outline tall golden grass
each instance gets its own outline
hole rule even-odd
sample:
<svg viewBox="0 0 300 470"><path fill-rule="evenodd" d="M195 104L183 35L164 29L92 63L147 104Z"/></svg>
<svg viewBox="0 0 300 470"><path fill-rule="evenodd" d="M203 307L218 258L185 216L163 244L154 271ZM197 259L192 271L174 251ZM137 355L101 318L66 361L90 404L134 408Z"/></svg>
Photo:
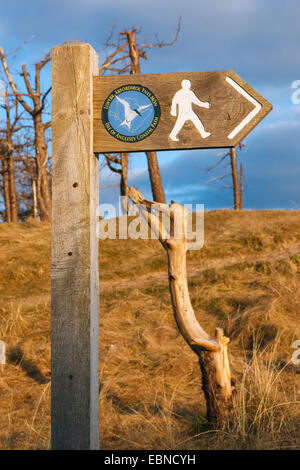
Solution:
<svg viewBox="0 0 300 470"><path fill-rule="evenodd" d="M190 351L176 329L169 297L165 254L157 241L107 240L100 242L99 268L101 284L99 386L101 448L110 449L300 449L300 400L299 367L291 363L291 343L300 337L299 315L300 295L300 213L296 211L247 211L240 213L229 211L213 211L205 215L205 245L203 250L188 253L188 268L191 298L198 320L212 334L216 325L223 327L231 339L229 351L232 372L236 379L236 410L225 429L212 429L206 419L205 406L197 357ZM0 449L50 449L50 225L42 223L0 225L0 339L5 341L7 348L7 364L0 367Z"/></svg>

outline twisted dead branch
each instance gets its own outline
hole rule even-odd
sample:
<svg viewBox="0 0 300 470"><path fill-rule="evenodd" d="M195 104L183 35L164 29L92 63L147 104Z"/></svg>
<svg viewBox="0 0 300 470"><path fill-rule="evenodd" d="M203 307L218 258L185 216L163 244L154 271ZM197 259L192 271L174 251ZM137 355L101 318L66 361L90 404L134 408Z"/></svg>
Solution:
<svg viewBox="0 0 300 470"><path fill-rule="evenodd" d="M185 235L188 216L188 210L174 201L169 205L146 200L136 189L130 187L127 194L133 202L138 205L140 212L167 252L168 260L168 268L169 286L174 315L179 330L185 340L190 347L198 356L202 377L202 388L205 395L207 407L207 417L210 422L224 424L233 405L233 390L227 350L229 338L225 337L222 328L216 328L214 337L209 335L201 326L196 317L190 300L187 277L186 264L187 240ZM169 228L159 218L159 212L165 215L169 221Z"/></svg>

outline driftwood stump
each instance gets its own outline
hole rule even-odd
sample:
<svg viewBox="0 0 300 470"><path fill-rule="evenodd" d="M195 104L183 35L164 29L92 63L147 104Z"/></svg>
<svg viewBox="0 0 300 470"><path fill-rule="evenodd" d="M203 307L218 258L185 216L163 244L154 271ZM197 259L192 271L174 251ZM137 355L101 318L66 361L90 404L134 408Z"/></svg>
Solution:
<svg viewBox="0 0 300 470"><path fill-rule="evenodd" d="M187 343L198 356L202 377L202 388L205 396L207 407L207 417L210 422L221 426L226 422L233 405L233 390L227 350L229 338L225 337L221 328L217 328L214 337L210 336L200 325L194 313L189 294L186 267L186 255L188 244L186 236L186 226L188 218L188 211L179 204L172 202L170 206L146 200L136 189L129 188L129 196L132 201L139 206L139 210L150 226L167 252L168 263L169 286L175 319L179 330ZM160 219L159 213L163 214L164 224ZM169 227L164 223L169 221Z"/></svg>

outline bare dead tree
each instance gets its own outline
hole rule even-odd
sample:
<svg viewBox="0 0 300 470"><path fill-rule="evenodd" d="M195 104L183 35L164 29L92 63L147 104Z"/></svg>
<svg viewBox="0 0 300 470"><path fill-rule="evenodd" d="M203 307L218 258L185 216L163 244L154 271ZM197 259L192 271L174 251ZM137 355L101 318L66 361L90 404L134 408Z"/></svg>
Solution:
<svg viewBox="0 0 300 470"><path fill-rule="evenodd" d="M219 166L225 161L225 166L230 165L231 171L220 176L214 177L207 181L207 183L211 183L213 181L218 182L226 180L227 176L232 178L232 184L225 184L221 185L222 188L229 189L229 188L233 189L234 205L234 210L242 210L243 196L244 189L243 186L243 166L241 161L240 166L240 172L238 172L237 163L237 156L235 148L230 148L229 151L219 153L218 156L222 156L212 167L206 168L206 171L211 171ZM246 146L242 143L240 143L237 148L240 150ZM227 162L228 158L230 158L230 162Z"/></svg>
<svg viewBox="0 0 300 470"><path fill-rule="evenodd" d="M243 179L243 164L241 161L240 166L240 179L239 183L240 201L240 210L242 210L243 206L243 196L244 192Z"/></svg>
<svg viewBox="0 0 300 470"><path fill-rule="evenodd" d="M109 154L105 153L104 155L105 157L107 166L109 167L111 171L120 175L120 185L116 185L120 187L120 195L126 198L123 208L124 212L128 212L129 208L128 199L128 182L127 178L128 174L128 157L129 157L128 153L114 154Z"/></svg>
<svg viewBox="0 0 300 470"><path fill-rule="evenodd" d="M11 216L10 195L9 186L8 169L8 165L7 160L5 156L5 149L3 144L3 140L1 138L0 143L0 174L2 178L1 185L1 191L3 195L3 200L5 209L4 216L4 220L8 223L12 222L11 221Z"/></svg>
<svg viewBox="0 0 300 470"><path fill-rule="evenodd" d="M131 200L137 204L142 215L161 243L167 253L168 261L169 286L174 315L179 331L189 346L198 357L202 378L202 388L205 396L207 407L207 417L210 422L224 426L234 409L234 389L231 378L227 348L230 339L223 335L222 328L217 328L214 336L210 336L200 325L195 315L190 299L187 279L186 264L186 254L188 247L188 241L186 237L188 214L186 208L174 202L168 205L146 200L143 195L133 188L129 188L128 193ZM159 213L166 214L170 227L166 227L159 217ZM181 228L180 234L175 227Z"/></svg>
<svg viewBox="0 0 300 470"><path fill-rule="evenodd" d="M153 151L146 152L148 164L148 168L152 191L153 199L158 202L164 203L166 202L164 190L163 186L156 152ZM129 47L129 51L131 64L131 70L132 74L140 74L140 57L147 59L145 52L146 45L142 45L138 50L136 43L136 35L137 29L133 29L130 31L125 31L120 34L122 35L126 35Z"/></svg>
<svg viewBox="0 0 300 470"><path fill-rule="evenodd" d="M40 82L41 72L44 67L51 59L51 54L47 53L41 61L35 64L35 69L34 86L30 83L29 74L25 64L22 65L22 72L21 76L23 77L27 92L23 93L19 90L15 82L9 69L5 55L1 46L0 49L0 56L5 74L12 90L12 94L30 116L33 122L36 165L37 170L36 187L37 197L39 208L39 214L42 221L51 221L51 195L50 184L47 165L48 161L48 153L46 139L46 132L52 122L50 121L44 123L42 119L47 97L51 90L51 86L44 94L41 90ZM27 98L32 101L32 106L29 106Z"/></svg>
<svg viewBox="0 0 300 470"><path fill-rule="evenodd" d="M15 137L18 132L26 127L26 125L21 123L22 115L19 111L18 102L15 98L10 96L6 90L2 95L2 102L1 107L4 111L5 117L1 123L0 135L1 147L1 157L4 200L6 209L5 212L5 218L6 222L18 222L18 209L15 176L15 159L20 147L20 141Z"/></svg>
<svg viewBox="0 0 300 470"><path fill-rule="evenodd" d="M230 148L230 155L232 174L233 189L234 197L234 209L236 210L240 210L241 208L240 190L239 185L238 173L237 169L236 152L235 148Z"/></svg>
<svg viewBox="0 0 300 470"><path fill-rule="evenodd" d="M6 118L5 127L0 131L3 137L2 148L3 168L7 175L7 181L5 181L6 222L17 222L18 218L16 189L15 186L15 175L13 155L13 134L15 131L16 125L18 121L18 113L16 112L14 121L11 123L11 108L7 96L3 96L4 103L1 107L5 110Z"/></svg>
<svg viewBox="0 0 300 470"><path fill-rule="evenodd" d="M147 60L148 58L145 51L151 48L157 47L172 46L177 40L180 30L181 17L177 26L173 40L170 42L158 41L152 44L137 44L137 34L139 30L135 28L121 32L118 36L117 42L111 42L113 34L113 30L111 33L105 45L114 50L105 60L99 70L100 74L109 71L120 74L125 73L129 71L133 74L140 74L140 58ZM153 197L154 201L165 203L165 195L159 166L156 152L152 151L146 152L148 165L149 174ZM128 171L128 166L124 169ZM123 160L121 156L119 160Z"/></svg>
<svg viewBox="0 0 300 470"><path fill-rule="evenodd" d="M109 154L105 153L104 155L106 159L107 166L109 167L112 172L120 174L120 180L121 178L120 187L120 192L121 196L127 196L128 188L127 173L128 175L128 153L114 154Z"/></svg>
<svg viewBox="0 0 300 470"><path fill-rule="evenodd" d="M23 189L22 193L18 196L20 197L24 206L24 216L29 216L36 220L38 219L38 210L37 187L37 173L36 160L34 157L34 151L35 145L31 133L29 133L22 136L23 140L22 144L19 149L19 159L20 163L19 172L20 185Z"/></svg>

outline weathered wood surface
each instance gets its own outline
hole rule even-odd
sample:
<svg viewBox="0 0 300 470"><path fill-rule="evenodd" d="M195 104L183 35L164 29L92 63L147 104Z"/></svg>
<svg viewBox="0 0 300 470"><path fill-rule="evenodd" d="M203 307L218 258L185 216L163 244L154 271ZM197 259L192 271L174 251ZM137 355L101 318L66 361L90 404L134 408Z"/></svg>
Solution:
<svg viewBox="0 0 300 470"><path fill-rule="evenodd" d="M210 336L201 326L196 317L190 300L186 267L186 255L188 244L185 235L185 230L188 218L188 212L184 207L174 202L169 206L146 200L135 188L128 188L128 195L134 203L138 204L141 213L167 252L168 262L169 285L174 315L179 331L189 346L198 355L202 376L202 388L205 395L207 406L207 417L209 421L224 425L233 406L233 392L227 347L229 340L223 333L222 328L216 328L214 337ZM170 235L163 224L152 210L158 210L170 217ZM176 222L182 229L181 237L176 233L175 227Z"/></svg>
<svg viewBox="0 0 300 470"><path fill-rule="evenodd" d="M153 150L170 150L200 148L223 148L234 147L272 110L272 105L233 71L217 71L213 72L202 72L130 75L124 76L100 76L94 77L94 152L106 152L123 151L127 152ZM114 89L129 84L138 84L149 88L159 101L161 110L160 122L152 134L143 140L134 143L122 142L113 137L105 130L102 120L102 107L106 99ZM176 92L181 89L181 83L184 78L191 81L191 89L201 101L210 103L209 109L193 105L193 109L202 122L205 128L211 135L205 139L202 138L191 121L186 122L179 134L179 142L175 142L170 139L169 135L176 121L176 117L170 115L172 100ZM261 106L260 110L241 131L231 139L228 137L232 131L237 126L255 109L255 105L232 86L226 79L228 77L253 97Z"/></svg>
<svg viewBox="0 0 300 470"><path fill-rule="evenodd" d="M96 210L98 203L98 161L93 152L93 135L92 76L98 73L98 56L91 46L78 41L53 48L52 133L53 161L52 179L53 183L52 238L52 323L51 327L52 349L52 449L99 449L98 373L98 325L99 303L98 266L98 245L96 235Z"/></svg>

